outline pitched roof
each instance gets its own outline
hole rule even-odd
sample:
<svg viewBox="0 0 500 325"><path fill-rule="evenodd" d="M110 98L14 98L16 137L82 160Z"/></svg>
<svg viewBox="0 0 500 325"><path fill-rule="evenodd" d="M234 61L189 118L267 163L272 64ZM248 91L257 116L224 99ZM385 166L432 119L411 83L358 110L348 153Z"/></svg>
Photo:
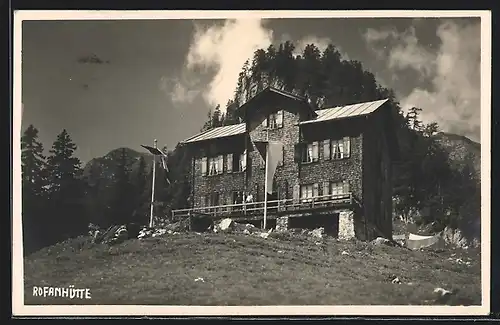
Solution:
<svg viewBox="0 0 500 325"><path fill-rule="evenodd" d="M308 124L327 121L345 118L367 115L373 112L385 103L389 99L384 99L382 100L353 104L318 110L315 112L319 115L314 119L300 122L300 124Z"/></svg>
<svg viewBox="0 0 500 325"><path fill-rule="evenodd" d="M276 95L302 103L304 107L308 107L307 108L313 116L316 116L314 109L311 107L306 98L293 93L270 86L269 86L256 94L251 98L240 106L237 110L238 114L242 117L244 116L249 107L260 106L259 103L269 97L267 96L276 96Z"/></svg>
<svg viewBox="0 0 500 325"><path fill-rule="evenodd" d="M241 134L246 132L246 123L241 123L239 124L231 125L219 127L200 133L189 138L181 142L184 143L190 143L202 141L211 139L227 137L236 135Z"/></svg>

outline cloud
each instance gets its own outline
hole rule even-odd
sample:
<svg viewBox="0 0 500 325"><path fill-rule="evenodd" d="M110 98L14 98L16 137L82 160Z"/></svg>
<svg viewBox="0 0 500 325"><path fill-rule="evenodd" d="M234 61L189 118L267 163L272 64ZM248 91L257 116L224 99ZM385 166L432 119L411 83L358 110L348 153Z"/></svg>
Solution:
<svg viewBox="0 0 500 325"><path fill-rule="evenodd" d="M409 68L413 69L419 72L423 77L427 77L431 75L435 69L435 55L426 48L419 44L416 34L415 27L412 26L402 33L398 33L395 29L377 31L373 29L368 29L364 36L366 41L372 46L372 50L377 54L379 58L388 58L388 64L389 68L402 70Z"/></svg>
<svg viewBox="0 0 500 325"><path fill-rule="evenodd" d="M367 30L364 36L369 47L381 58L385 58L388 68L395 73L404 70L410 69L417 72L421 78L429 81L431 86L426 88L418 87L400 101L404 110L416 106L422 108L422 119L426 122L434 121L439 123L440 127L445 131L466 135L474 140L479 141L480 119L480 27L479 23L463 25L450 21L446 21L437 28L436 34L440 41L438 49L434 50L419 43L414 26L401 33L394 30Z"/></svg>
<svg viewBox="0 0 500 325"><path fill-rule="evenodd" d="M184 79L176 80L172 89L173 96L180 102L192 99L196 91L200 93L208 104L212 106L219 104L224 111L226 102L233 97L238 77L244 62L252 57L254 52L260 48L265 48L272 44L272 32L264 27L261 19L239 19L237 20L227 20L221 25L214 25L207 28L195 24L195 32L190 45L183 69ZM203 85L192 81L198 73L210 74L212 78L208 84Z"/></svg>
<svg viewBox="0 0 500 325"><path fill-rule="evenodd" d="M182 78L168 78L164 76L160 78L159 86L160 90L164 91L174 104L189 104L193 102L195 98L202 92L198 88L199 81L198 79L186 77Z"/></svg>
<svg viewBox="0 0 500 325"><path fill-rule="evenodd" d="M85 64L108 64L111 62L108 60L104 60L94 54L90 55L86 55L78 58L77 61L78 63Z"/></svg>
<svg viewBox="0 0 500 325"><path fill-rule="evenodd" d="M173 101L177 103L191 103L200 93L205 101L210 107L220 104L223 111L228 100L233 98L239 74L245 61L252 58L255 51L261 48L266 48L275 42L272 30L266 28L264 19L233 19L226 20L221 23L209 26L195 25L195 32L191 41L181 74L181 78L164 81L160 81L160 87L168 92ZM307 36L295 42L296 48L296 55L301 53L307 44L314 43L322 52L331 42L330 38ZM287 35L281 35L279 41L283 42L291 37ZM209 82L200 82L200 74L208 78ZM347 54L337 47L343 58L348 59Z"/></svg>

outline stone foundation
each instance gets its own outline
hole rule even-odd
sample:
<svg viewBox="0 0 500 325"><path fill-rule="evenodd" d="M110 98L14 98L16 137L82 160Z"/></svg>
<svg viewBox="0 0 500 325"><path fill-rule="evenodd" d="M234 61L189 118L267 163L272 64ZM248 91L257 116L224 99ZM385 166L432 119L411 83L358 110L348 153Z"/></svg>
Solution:
<svg viewBox="0 0 500 325"><path fill-rule="evenodd" d="M289 217L278 217L276 220L276 231L286 231L288 228L289 221Z"/></svg>
<svg viewBox="0 0 500 325"><path fill-rule="evenodd" d="M346 210L340 212L339 215L338 238L341 240L347 240L351 239L355 237L354 222L354 215L353 211Z"/></svg>

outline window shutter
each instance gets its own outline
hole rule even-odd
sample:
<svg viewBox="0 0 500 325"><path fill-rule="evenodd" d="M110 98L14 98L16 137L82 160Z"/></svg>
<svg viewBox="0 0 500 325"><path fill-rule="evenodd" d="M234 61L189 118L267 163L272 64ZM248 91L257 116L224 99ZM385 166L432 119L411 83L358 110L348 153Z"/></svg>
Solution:
<svg viewBox="0 0 500 325"><path fill-rule="evenodd" d="M280 163L280 166L283 166L284 165L285 155L285 150L283 145L282 150L282 159Z"/></svg>
<svg viewBox="0 0 500 325"><path fill-rule="evenodd" d="M294 203L298 203L300 198L300 185L297 184L293 186L293 201Z"/></svg>
<svg viewBox="0 0 500 325"><path fill-rule="evenodd" d="M330 141L331 140L327 139L323 141L323 156L324 160L330 160Z"/></svg>
<svg viewBox="0 0 500 325"><path fill-rule="evenodd" d="M206 176L207 174L207 157L203 157L202 159L201 157L201 172L203 176Z"/></svg>
<svg viewBox="0 0 500 325"><path fill-rule="evenodd" d="M318 160L319 152L318 147L318 143L316 140L314 143L313 141L312 148L312 161L316 161Z"/></svg>
<svg viewBox="0 0 500 325"><path fill-rule="evenodd" d="M313 187L312 185L308 185L306 186L307 192L307 196L305 197L310 198L313 196Z"/></svg>
<svg viewBox="0 0 500 325"><path fill-rule="evenodd" d="M344 157L348 158L349 156L350 158L350 137L344 137Z"/></svg>
<svg viewBox="0 0 500 325"><path fill-rule="evenodd" d="M343 184L343 193L346 194L350 192L349 182L348 181L344 181Z"/></svg>
<svg viewBox="0 0 500 325"><path fill-rule="evenodd" d="M322 195L325 196L329 195L330 193L330 183L328 181L324 181L323 184L323 191Z"/></svg>
<svg viewBox="0 0 500 325"><path fill-rule="evenodd" d="M331 186L331 193L334 197L335 196L339 194L338 191L338 183L332 183Z"/></svg>
<svg viewBox="0 0 500 325"><path fill-rule="evenodd" d="M227 165L226 169L228 173L231 173L232 172L233 162L233 155L234 154L231 153L227 154L227 159L226 163Z"/></svg>
<svg viewBox="0 0 500 325"><path fill-rule="evenodd" d="M247 156L247 150L245 150L243 154L242 154L240 159L241 159L240 163L241 167L241 171L245 171L246 170Z"/></svg>
<svg viewBox="0 0 500 325"><path fill-rule="evenodd" d="M277 113L276 117L277 127L279 128L283 126L283 112L284 114L283 110L279 110Z"/></svg>
<svg viewBox="0 0 500 325"><path fill-rule="evenodd" d="M345 155L344 144L343 140L339 140L338 142L339 150L339 158L345 158Z"/></svg>
<svg viewBox="0 0 500 325"><path fill-rule="evenodd" d="M336 140L333 141L332 142L332 146L333 154L332 152L333 159L339 159L340 155L340 154L339 142Z"/></svg>
<svg viewBox="0 0 500 325"><path fill-rule="evenodd" d="M312 196L315 197L316 197L320 194L318 192L319 190L319 185L318 183L314 183L313 186L313 192Z"/></svg>
<svg viewBox="0 0 500 325"><path fill-rule="evenodd" d="M302 157L303 153L303 148L302 144L299 143L294 145L294 162L298 163L301 162Z"/></svg>

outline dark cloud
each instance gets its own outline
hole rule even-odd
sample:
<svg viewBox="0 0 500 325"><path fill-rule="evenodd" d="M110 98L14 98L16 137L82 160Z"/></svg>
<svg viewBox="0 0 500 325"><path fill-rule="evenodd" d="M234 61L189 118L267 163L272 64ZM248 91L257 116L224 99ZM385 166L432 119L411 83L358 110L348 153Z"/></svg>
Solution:
<svg viewBox="0 0 500 325"><path fill-rule="evenodd" d="M110 60L104 60L98 57L97 55L93 54L92 55L88 55L78 58L77 62L83 64L109 64L110 62Z"/></svg>

